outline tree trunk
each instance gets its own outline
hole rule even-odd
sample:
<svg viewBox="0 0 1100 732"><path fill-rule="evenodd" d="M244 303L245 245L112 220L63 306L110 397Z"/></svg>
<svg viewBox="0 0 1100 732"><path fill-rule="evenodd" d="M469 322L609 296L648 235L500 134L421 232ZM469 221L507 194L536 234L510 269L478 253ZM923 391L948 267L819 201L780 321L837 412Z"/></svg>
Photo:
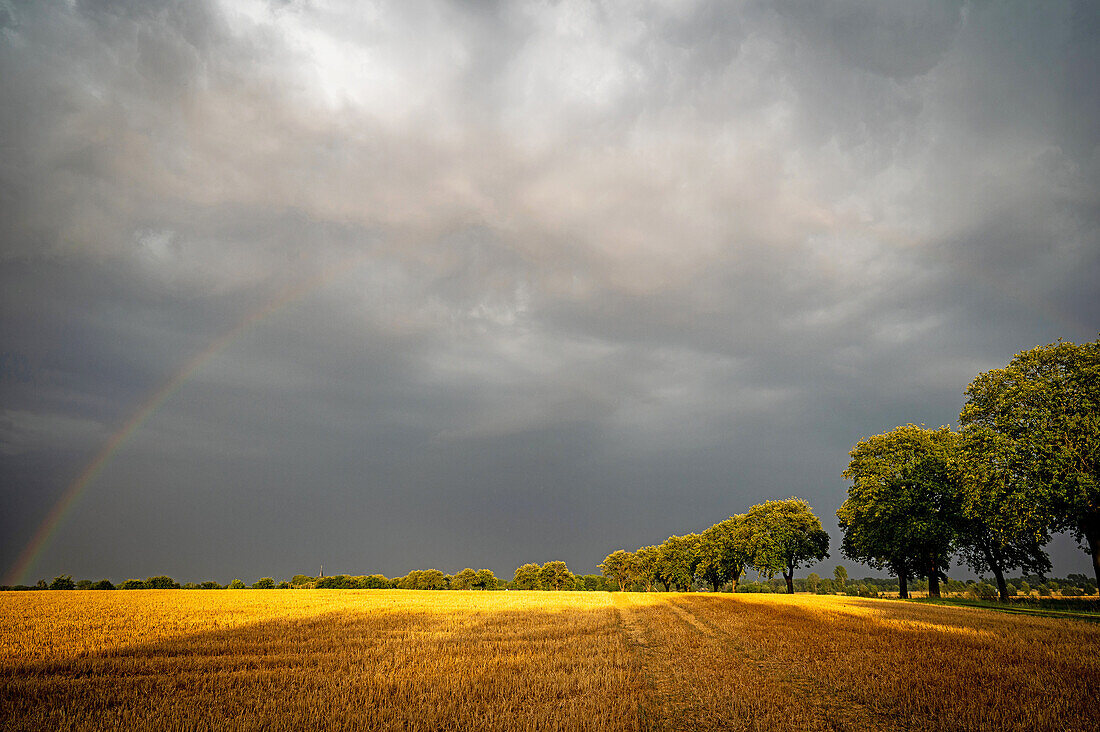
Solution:
<svg viewBox="0 0 1100 732"><path fill-rule="evenodd" d="M734 575L731 580L731 593L737 593L737 587L739 579L739 575Z"/></svg>
<svg viewBox="0 0 1100 732"><path fill-rule="evenodd" d="M999 557L988 539L983 539L981 542L981 548L988 566L993 573L995 578L1000 600L1003 604L1009 601L1007 586L1004 576L1003 567Z"/></svg>
<svg viewBox="0 0 1100 732"><path fill-rule="evenodd" d="M899 582L899 599L909 599L909 594L908 589L906 572L898 572Z"/></svg>
<svg viewBox="0 0 1100 732"><path fill-rule="evenodd" d="M1087 518L1083 528L1083 532L1091 555L1094 572L1097 580L1098 590L1100 592L1100 514L1096 514Z"/></svg>
<svg viewBox="0 0 1100 732"><path fill-rule="evenodd" d="M993 571L996 581L1001 603L1007 603L1009 600L1007 586L1003 571L998 563L991 563L991 570Z"/></svg>
<svg viewBox="0 0 1100 732"><path fill-rule="evenodd" d="M794 594L793 581L793 571L789 572L783 572L783 576L786 582L787 590L787 594Z"/></svg>
<svg viewBox="0 0 1100 732"><path fill-rule="evenodd" d="M939 585L939 571L934 562L931 564L928 579L928 596L931 598L939 598L941 597Z"/></svg>
<svg viewBox="0 0 1100 732"><path fill-rule="evenodd" d="M712 591L714 592L718 592L719 588L719 583L716 581L711 581L710 583L712 586Z"/></svg>

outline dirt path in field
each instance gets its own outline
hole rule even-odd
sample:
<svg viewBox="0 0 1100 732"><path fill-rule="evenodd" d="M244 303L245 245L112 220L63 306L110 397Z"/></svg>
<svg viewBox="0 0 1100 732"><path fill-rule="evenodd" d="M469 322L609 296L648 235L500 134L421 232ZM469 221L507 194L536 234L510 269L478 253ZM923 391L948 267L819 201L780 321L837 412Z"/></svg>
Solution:
<svg viewBox="0 0 1100 732"><path fill-rule="evenodd" d="M876 719L865 708L816 683L796 665L775 660L750 641L751 633L740 632L748 624L761 622L762 618L753 618L753 607L737 608L738 612L703 617L692 609L693 598L681 595L641 595L623 593L614 595L622 630L642 665L651 697L640 714L646 729L659 730L729 729L736 730L873 730L889 726L888 720Z"/></svg>

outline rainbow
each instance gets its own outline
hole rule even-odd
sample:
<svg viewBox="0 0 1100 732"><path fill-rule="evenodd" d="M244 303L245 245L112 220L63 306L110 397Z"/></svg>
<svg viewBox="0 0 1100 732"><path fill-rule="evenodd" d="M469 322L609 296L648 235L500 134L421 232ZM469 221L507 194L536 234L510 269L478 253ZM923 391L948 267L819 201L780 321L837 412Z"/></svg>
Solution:
<svg viewBox="0 0 1100 732"><path fill-rule="evenodd" d="M196 355L146 399L114 433L54 504L32 537L13 563L3 583L11 586L21 583L30 568L49 544L56 531L82 495L118 451L165 402L214 356L226 348L254 325L321 288L340 275L349 272L364 259L366 255L356 255L313 277L285 290L273 299L247 315Z"/></svg>

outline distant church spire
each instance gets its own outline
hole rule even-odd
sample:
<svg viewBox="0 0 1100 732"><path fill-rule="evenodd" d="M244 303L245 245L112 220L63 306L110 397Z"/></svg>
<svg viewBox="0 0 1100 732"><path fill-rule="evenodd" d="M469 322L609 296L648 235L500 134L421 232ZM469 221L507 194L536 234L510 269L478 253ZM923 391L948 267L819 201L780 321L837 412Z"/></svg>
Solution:
<svg viewBox="0 0 1100 732"><path fill-rule="evenodd" d="M323 570L323 564L321 564L320 567L320 572L319 577L323 578L324 577Z"/></svg>

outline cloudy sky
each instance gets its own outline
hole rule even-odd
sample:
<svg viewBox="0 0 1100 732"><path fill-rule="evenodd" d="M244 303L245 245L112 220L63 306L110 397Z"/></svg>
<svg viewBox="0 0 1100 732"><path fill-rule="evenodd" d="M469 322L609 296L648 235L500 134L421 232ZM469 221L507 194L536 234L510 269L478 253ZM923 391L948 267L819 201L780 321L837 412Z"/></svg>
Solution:
<svg viewBox="0 0 1100 732"><path fill-rule="evenodd" d="M858 439L906 423L953 424L971 378L1040 343L1095 340L1100 316L1100 5L1087 2L418 2L0 2L0 570L8 572L49 513L91 466L98 466L22 578L171 576L184 580L343 572L401 574L415 568L487 567L508 578L520 563L564 558L575 571L589 572L607 554L702 528L767 498L805 496L834 536L848 451ZM1066 539L1053 545L1058 572L1086 572L1086 557Z"/></svg>

